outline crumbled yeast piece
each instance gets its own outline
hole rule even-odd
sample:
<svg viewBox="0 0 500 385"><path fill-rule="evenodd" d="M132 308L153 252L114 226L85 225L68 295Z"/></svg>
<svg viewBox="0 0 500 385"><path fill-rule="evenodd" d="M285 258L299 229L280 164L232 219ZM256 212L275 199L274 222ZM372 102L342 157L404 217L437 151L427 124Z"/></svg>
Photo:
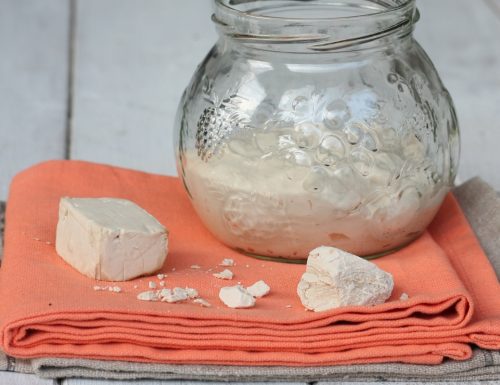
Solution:
<svg viewBox="0 0 500 385"><path fill-rule="evenodd" d="M122 289L118 286L99 286L97 285L92 288L96 291L103 291L116 292L118 293L122 291Z"/></svg>
<svg viewBox="0 0 500 385"><path fill-rule="evenodd" d="M303 275L297 287L297 292L303 304L306 308L317 312L345 306L358 305L375 305L383 303L390 297L394 285L392 275L380 269L373 263L337 248L321 246L311 251L307 261L306 271Z"/></svg>
<svg viewBox="0 0 500 385"><path fill-rule="evenodd" d="M151 281L149 281L148 285L150 289L155 289L157 286L155 282Z"/></svg>
<svg viewBox="0 0 500 385"><path fill-rule="evenodd" d="M189 298L188 291L186 289L178 287L174 287L173 290L173 294L181 296L185 296L187 300L188 296Z"/></svg>
<svg viewBox="0 0 500 385"><path fill-rule="evenodd" d="M163 280L164 279L166 275L161 273L159 274L157 274L157 278L160 280Z"/></svg>
<svg viewBox="0 0 500 385"><path fill-rule="evenodd" d="M214 273L213 276L220 279L230 280L233 278L234 274L228 269L224 269L224 270L218 273Z"/></svg>
<svg viewBox="0 0 500 385"><path fill-rule="evenodd" d="M193 288L185 287L187 288L174 287L173 289L165 288L158 290L151 290L140 293L137 295L137 299L145 301L159 301L171 303L181 302L190 299L197 299L198 295L199 295L197 290Z"/></svg>
<svg viewBox="0 0 500 385"><path fill-rule="evenodd" d="M234 260L229 258L224 258L220 264L218 265L221 266L225 266L229 267L230 266L234 266Z"/></svg>
<svg viewBox="0 0 500 385"><path fill-rule="evenodd" d="M252 285L248 287L247 286L247 290L253 297L260 298L266 295L270 292L270 288L263 280L259 280Z"/></svg>
<svg viewBox="0 0 500 385"><path fill-rule="evenodd" d="M197 298L199 295L198 291L196 289L188 287L186 287L185 290L188 297L192 299L195 298Z"/></svg>
<svg viewBox="0 0 500 385"><path fill-rule="evenodd" d="M193 269L201 269L201 266L196 264L195 265L191 265L190 268Z"/></svg>
<svg viewBox="0 0 500 385"><path fill-rule="evenodd" d="M231 308L247 308L255 306L255 299L245 288L240 285L233 286L222 287L219 292L219 297L223 303L227 306Z"/></svg>
<svg viewBox="0 0 500 385"><path fill-rule="evenodd" d="M172 293L171 289L165 288L163 289L161 289L158 294L160 298L167 297L172 295Z"/></svg>
<svg viewBox="0 0 500 385"><path fill-rule="evenodd" d="M402 293L399 299L402 301L407 301L409 299L409 295L406 293Z"/></svg>
<svg viewBox="0 0 500 385"><path fill-rule="evenodd" d="M165 302L172 303L184 301L188 299L189 297L187 292L184 288L175 287L174 289L170 291L169 289L163 289L162 292L165 290L166 295L162 296L161 300Z"/></svg>
<svg viewBox="0 0 500 385"><path fill-rule="evenodd" d="M209 302L204 299L200 298L195 298L192 302L201 305L203 307L210 307L212 306Z"/></svg>
<svg viewBox="0 0 500 385"><path fill-rule="evenodd" d="M165 281L160 281L159 284L162 288L163 287L165 286Z"/></svg>
<svg viewBox="0 0 500 385"><path fill-rule="evenodd" d="M146 292L142 292L137 295L137 299L145 301L158 301L159 299L157 292L153 291L144 291Z"/></svg>

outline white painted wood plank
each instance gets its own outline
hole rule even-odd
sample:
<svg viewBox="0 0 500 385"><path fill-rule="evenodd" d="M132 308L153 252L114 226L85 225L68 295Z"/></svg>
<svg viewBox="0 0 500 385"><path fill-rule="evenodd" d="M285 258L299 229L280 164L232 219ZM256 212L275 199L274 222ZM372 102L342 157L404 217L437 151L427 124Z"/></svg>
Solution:
<svg viewBox="0 0 500 385"><path fill-rule="evenodd" d="M74 81L71 158L91 160L156 172L176 174L172 140L174 119L178 102L196 67L216 41L215 29L210 20L212 3L208 0L169 1L159 0L78 0Z"/></svg>
<svg viewBox="0 0 500 385"><path fill-rule="evenodd" d="M109 381L93 379L66 379L61 383L64 385L113 385L118 384L141 385L197 385L204 384L203 382L193 381L173 381L163 380L165 381L153 380L117 381ZM213 381L205 383L211 385L307 385L307 382L253 382L249 383L237 382L220 382ZM366 382L365 385L369 385Z"/></svg>
<svg viewBox="0 0 500 385"><path fill-rule="evenodd" d="M66 119L67 78L68 16L68 0L1 0L0 6L0 199L6 198L9 183L13 175L25 167L45 159L63 157Z"/></svg>
<svg viewBox="0 0 500 385"><path fill-rule="evenodd" d="M499 18L500 20L500 1L496 0L484 0L486 3L495 14L496 14L497 18Z"/></svg>
<svg viewBox="0 0 500 385"><path fill-rule="evenodd" d="M486 3L482 1L458 0L418 0L417 4L421 12L421 19L416 28L416 36L435 64L446 86L454 99L462 131L462 151L459 175L463 181L478 174L498 189L500 188L500 174L498 170L500 163L500 117L499 113L500 99L500 20Z"/></svg>
<svg viewBox="0 0 500 385"><path fill-rule="evenodd" d="M84 379L67 379L62 382L63 385L110 385L119 384L142 385L199 385L204 383L202 382L184 381L156 381L152 380L148 381L111 381ZM308 383L290 382L254 382L250 383L228 382L209 382L206 384L215 385L274 385L305 385ZM337 381L332 382L321 381L314 384L321 385L378 385L382 383L380 381L374 382ZM446 385L497 385L498 381L473 381L469 382L436 382L433 384ZM387 382L387 384L396 385L405 385L409 384L414 385L428 385L433 383L431 382Z"/></svg>
<svg viewBox="0 0 500 385"><path fill-rule="evenodd" d="M44 379L39 378L34 375L27 374L23 374L11 372L0 372L0 385L54 385L54 380Z"/></svg>
<svg viewBox="0 0 500 385"><path fill-rule="evenodd" d="M386 382L382 381L370 382L352 382L348 381L342 382L332 382L321 381L314 384L317 385L380 385L381 383L385 383L389 385L428 385L432 384L441 385L498 385L498 381L475 381L465 382L461 381L449 382L412 382L414 381L408 382Z"/></svg>

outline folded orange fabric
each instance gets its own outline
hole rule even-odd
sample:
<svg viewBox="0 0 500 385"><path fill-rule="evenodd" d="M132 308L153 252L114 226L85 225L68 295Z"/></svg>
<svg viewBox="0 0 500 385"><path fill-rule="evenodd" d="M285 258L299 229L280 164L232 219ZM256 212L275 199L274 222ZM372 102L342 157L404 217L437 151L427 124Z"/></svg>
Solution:
<svg viewBox="0 0 500 385"><path fill-rule="evenodd" d="M383 269L392 273L395 280L394 294L386 304L370 307L349 307L318 313L304 311L296 293L296 287L305 266L261 261L239 254L218 242L199 221L178 179L79 161L52 161L35 166L16 176L11 187L7 211L4 260L0 274L0 321L3 348L8 354L19 357L53 356L152 362L248 365L318 365L378 362L440 363L444 356L462 360L471 356L470 343L489 349L500 349L500 287L495 274L453 196L449 195L434 222L423 236L404 249L374 261ZM54 246L59 200L62 196L89 197L118 197L132 200L151 213L170 230L170 252L162 271L166 275L166 287L187 286L197 288L201 296L213 304L210 309L191 303L142 302L136 299L137 293L148 289L148 280L158 281L155 275L118 284L124 291L117 293L92 290L96 282L75 271L56 254ZM218 299L219 288L240 282L248 286L261 278L271 286L272 292L250 309L228 309ZM223 258L232 258L236 261L234 281L222 281L212 276ZM407 301L398 300L403 292L410 294ZM201 270L189 268L194 264L201 265Z"/></svg>

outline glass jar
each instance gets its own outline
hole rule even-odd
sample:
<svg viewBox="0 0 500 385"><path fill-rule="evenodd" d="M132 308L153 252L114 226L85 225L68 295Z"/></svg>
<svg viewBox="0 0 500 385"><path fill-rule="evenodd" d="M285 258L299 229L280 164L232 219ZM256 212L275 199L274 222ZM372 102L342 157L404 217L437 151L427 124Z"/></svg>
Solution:
<svg viewBox="0 0 500 385"><path fill-rule="evenodd" d="M217 0L213 16L220 38L196 71L181 100L176 120L178 169L197 214L216 237L231 247L252 255L302 261L311 249L321 245L334 246L362 256L373 257L406 245L420 235L433 218L454 180L459 154L459 130L452 102L429 58L412 36L414 25L420 16L413 0Z"/></svg>

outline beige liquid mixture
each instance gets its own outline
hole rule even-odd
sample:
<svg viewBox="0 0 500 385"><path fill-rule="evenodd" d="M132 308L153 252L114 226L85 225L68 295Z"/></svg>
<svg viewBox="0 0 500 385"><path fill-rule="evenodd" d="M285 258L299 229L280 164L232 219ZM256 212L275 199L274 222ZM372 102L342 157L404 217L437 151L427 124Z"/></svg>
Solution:
<svg viewBox="0 0 500 385"><path fill-rule="evenodd" d="M185 180L195 208L204 223L218 238L231 247L257 255L290 259L306 259L309 251L319 246L334 246L358 255L370 256L408 243L420 235L433 218L447 192L446 188L437 189L425 170L416 169L410 175L400 179L393 172L403 166L387 160L387 154L377 154L375 161L367 170L348 164L338 163L334 167L316 166L306 162L303 166L286 158L264 156L251 158L230 150L231 144L222 157L205 162L200 159L195 152L185 154Z"/></svg>

